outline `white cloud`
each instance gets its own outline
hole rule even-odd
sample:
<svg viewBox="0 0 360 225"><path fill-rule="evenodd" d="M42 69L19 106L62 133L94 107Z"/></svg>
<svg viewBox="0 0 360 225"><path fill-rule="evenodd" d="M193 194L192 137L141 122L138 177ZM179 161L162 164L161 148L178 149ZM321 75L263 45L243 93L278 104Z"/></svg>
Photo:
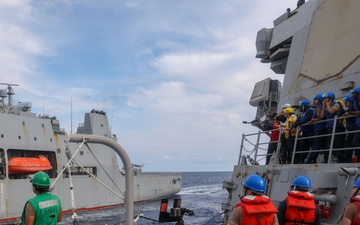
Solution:
<svg viewBox="0 0 360 225"><path fill-rule="evenodd" d="M129 151L134 163L145 161L147 170L230 170L237 161L241 132L254 129L240 123L244 120L253 120L255 109L247 104L253 87L256 82L269 76L276 77L270 70L268 65L262 65L255 57L255 39L257 30L272 26L272 20L286 9L289 3L285 0L277 0L270 3L265 0L250 2L227 0L210 2L206 0L170 2L158 1L121 2L109 0L99 2L79 1L43 1L33 2L16 0L0 1L0 39L1 47L0 82L17 83L15 99L19 101L32 101L35 112L54 115L60 118L61 125L70 130L71 97L75 124L82 121L82 114L94 108L107 111L115 133L118 133L119 142Z"/></svg>

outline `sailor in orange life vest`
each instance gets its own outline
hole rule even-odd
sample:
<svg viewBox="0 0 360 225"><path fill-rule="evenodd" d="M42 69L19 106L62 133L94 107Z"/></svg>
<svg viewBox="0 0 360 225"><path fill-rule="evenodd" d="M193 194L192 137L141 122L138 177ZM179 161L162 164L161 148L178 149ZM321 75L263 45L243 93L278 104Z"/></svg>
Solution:
<svg viewBox="0 0 360 225"><path fill-rule="evenodd" d="M278 225L277 217L276 214L278 211L274 205L270 202L270 198L264 195L266 187L266 183L264 179L258 175L255 174L248 176L243 184L243 188L245 196L240 197L240 202L236 205L232 215L231 221L229 225L255 225Z"/></svg>
<svg viewBox="0 0 360 225"><path fill-rule="evenodd" d="M350 202L345 208L342 217L342 224L340 225L360 224L360 216L359 218L360 210L360 178L357 178L357 179L353 185L351 199L350 197Z"/></svg>
<svg viewBox="0 0 360 225"><path fill-rule="evenodd" d="M279 211L277 215L278 217L279 225L307 224L308 225L320 225L320 210L316 207L314 199L314 195L307 191L311 186L311 182L307 176L297 176L293 181L291 185L292 190L288 192L288 196L285 200L281 202L278 208Z"/></svg>

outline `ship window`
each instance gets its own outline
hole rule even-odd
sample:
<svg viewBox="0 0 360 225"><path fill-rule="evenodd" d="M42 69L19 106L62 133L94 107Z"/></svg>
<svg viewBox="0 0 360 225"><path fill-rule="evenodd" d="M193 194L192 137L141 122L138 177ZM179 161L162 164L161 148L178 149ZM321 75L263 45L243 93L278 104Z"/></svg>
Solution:
<svg viewBox="0 0 360 225"><path fill-rule="evenodd" d="M43 151L27 149L26 150L20 149L10 149L6 151L9 165L4 167L8 170L10 180L11 179L26 179L30 177L28 176L41 170L45 170L49 174L50 178L56 177L57 171L57 165L56 156L54 151ZM11 165L10 161L14 161L13 165ZM29 162L32 162L32 164L29 166ZM22 166L21 162L24 162Z"/></svg>
<svg viewBox="0 0 360 225"><path fill-rule="evenodd" d="M1 138L4 138L4 136L5 135L1 134Z"/></svg>
<svg viewBox="0 0 360 225"><path fill-rule="evenodd" d="M21 136L19 134L18 139L21 139Z"/></svg>
<svg viewBox="0 0 360 225"><path fill-rule="evenodd" d="M6 165L5 163L5 159L4 150L2 149L0 149L0 179L4 179L6 175L5 170Z"/></svg>
<svg viewBox="0 0 360 225"><path fill-rule="evenodd" d="M90 175L88 174L92 174L96 176L97 176L97 167L70 167L71 172L71 176L81 177L81 176L85 177L89 177ZM63 177L65 178L69 178L69 170L67 169L65 169L63 173Z"/></svg>
<svg viewBox="0 0 360 225"><path fill-rule="evenodd" d="M80 155L84 155L84 152L82 151L80 151Z"/></svg>
<svg viewBox="0 0 360 225"><path fill-rule="evenodd" d="M52 142L52 138L50 138L50 142Z"/></svg>
<svg viewBox="0 0 360 225"><path fill-rule="evenodd" d="M61 153L61 149L58 148L57 151L57 153Z"/></svg>
<svg viewBox="0 0 360 225"><path fill-rule="evenodd" d="M38 138L34 137L34 141L38 140L36 139Z"/></svg>

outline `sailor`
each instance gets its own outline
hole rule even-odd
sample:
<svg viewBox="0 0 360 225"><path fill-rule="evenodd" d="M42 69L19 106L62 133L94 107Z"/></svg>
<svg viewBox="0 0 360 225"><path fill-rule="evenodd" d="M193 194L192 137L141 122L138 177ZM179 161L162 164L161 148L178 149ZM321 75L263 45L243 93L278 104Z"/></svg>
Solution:
<svg viewBox="0 0 360 225"><path fill-rule="evenodd" d="M357 86L351 91L353 100L353 104L355 111L350 115L356 115L356 128L357 132L354 135L353 143L352 143L354 147L360 147L360 86ZM360 150L360 149L357 149L356 151L359 156Z"/></svg>
<svg viewBox="0 0 360 225"><path fill-rule="evenodd" d="M315 107L315 111L312 118L310 123L314 124L314 138L311 147L312 151L309 156L307 163L316 163L319 153L323 154L322 152L318 152L318 150L327 149L327 147L326 136L321 136L326 134L327 132L326 126L325 122L320 122L325 118L321 117L321 113L323 106L323 100L322 93L318 93L313 96L313 104Z"/></svg>
<svg viewBox="0 0 360 225"><path fill-rule="evenodd" d="M50 179L47 173L41 171L36 173L30 181L32 183L32 187L33 191L37 196L28 200L25 205L23 211L21 221L21 225L31 225L56 224L62 220L61 207L61 202L59 198L55 195L48 193L50 184Z"/></svg>
<svg viewBox="0 0 360 225"><path fill-rule="evenodd" d="M278 208L279 212L277 213L279 225L309 224L312 225L320 225L320 211L316 207L314 199L314 195L307 191L311 188L311 182L307 176L297 176L293 181L291 185L291 191L288 192L288 196L285 200L281 202Z"/></svg>
<svg viewBox="0 0 360 225"><path fill-rule="evenodd" d="M305 163L308 153L312 144L312 140L314 135L314 125L312 124L308 124L308 123L312 118L314 113L314 109L311 108L309 100L305 99L299 102L299 104L301 113L300 117L297 120L291 127L291 129L298 127L296 126L301 126L301 140L299 143L299 150L302 151L308 151L305 153L299 153L295 155L295 159L294 163Z"/></svg>
<svg viewBox="0 0 360 225"><path fill-rule="evenodd" d="M285 135L287 147L287 152L282 152L283 157L286 157L286 161L289 165L291 162L292 153L294 146L295 142L295 138L297 130L297 128L292 128L293 125L297 119L297 117L294 113L294 112L293 108L289 107L285 109L284 110L284 114L287 119L285 123L285 125L280 125L283 126L285 131Z"/></svg>
<svg viewBox="0 0 360 225"><path fill-rule="evenodd" d="M356 130L356 117L352 116L355 115L355 111L353 101L352 94L347 94L344 99L345 109L344 114L346 122L346 131L348 131L344 144L344 148L349 148L353 147L353 144L354 134L356 134L351 132ZM352 150L345 150L348 162L357 162L356 158L360 158L360 155L355 153L360 152L360 151L358 151L354 150L354 155Z"/></svg>
<svg viewBox="0 0 360 225"><path fill-rule="evenodd" d="M345 135L336 133L340 133L345 132L345 129L340 118L334 121L335 116L342 117L343 113L343 109L339 102L335 101L335 94L332 92L328 92L323 95L324 101L323 108L321 112L321 116L326 118L327 122L326 123L328 137L327 138L327 147L329 150L331 146L332 132L335 125L335 133L338 134L333 136L333 144L332 148L337 149L342 147L345 139ZM339 162L345 162L346 155L344 151L332 151L332 155L338 158ZM324 152L324 157L326 164L328 159L329 151Z"/></svg>
<svg viewBox="0 0 360 225"><path fill-rule="evenodd" d="M266 163L264 164L268 165L272 156L273 153L276 152L278 144L279 136L280 132L279 127L279 121L278 121L273 117L277 114L270 116L267 117L270 119L264 120L268 122L264 123L261 123L260 126L265 130L271 130L270 135L270 141L268 145L267 153L266 158Z"/></svg>
<svg viewBox="0 0 360 225"><path fill-rule="evenodd" d="M270 142L268 146L268 149L266 159L266 164L269 164L270 160L271 157L274 152L276 152L276 151L278 147L278 142L280 134L279 125L279 121L278 121L274 119L273 121L273 125L272 129L270 136Z"/></svg>
<svg viewBox="0 0 360 225"><path fill-rule="evenodd" d="M360 178L357 178L354 184L353 185L352 191L350 199L350 202L345 208L342 215L342 221L341 225L350 225L360 224L360 215L359 217L360 211Z"/></svg>
<svg viewBox="0 0 360 225"><path fill-rule="evenodd" d="M275 118L276 120L282 122L280 123L285 123L286 119L287 119L284 114L284 110L289 107L291 107L291 104L287 103L286 103L284 104L283 104L281 109L275 116Z"/></svg>
<svg viewBox="0 0 360 225"><path fill-rule="evenodd" d="M240 225L238 224L247 225L255 224L262 225L278 225L276 214L278 211L275 206L271 203L270 198L264 195L266 188L266 183L264 179L260 176L256 174L251 174L253 175L248 176L243 184L243 188L245 195L240 198L240 202L236 205L229 225Z"/></svg>
<svg viewBox="0 0 360 225"><path fill-rule="evenodd" d="M281 129L280 141L281 145L280 150L281 156L280 158L282 163L286 165L287 157L288 148L287 144L287 140L285 137L285 133L284 129ZM282 109L278 112L274 119L278 121L280 121L280 127L284 127L285 123L287 119L284 114L284 110L289 107L291 107L292 106L288 103L284 103L286 104L282 105Z"/></svg>

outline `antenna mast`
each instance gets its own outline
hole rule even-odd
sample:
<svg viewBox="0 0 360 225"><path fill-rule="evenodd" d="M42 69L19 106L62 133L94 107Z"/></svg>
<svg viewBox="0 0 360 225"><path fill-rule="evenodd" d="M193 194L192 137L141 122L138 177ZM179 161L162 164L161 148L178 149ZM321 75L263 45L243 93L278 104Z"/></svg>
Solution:
<svg viewBox="0 0 360 225"><path fill-rule="evenodd" d="M72 115L73 117L72 113L73 115L72 104L72 94L71 97L71 131L70 131L72 135L72 130L73 122L72 119L73 121Z"/></svg>
<svg viewBox="0 0 360 225"><path fill-rule="evenodd" d="M7 85L8 87L7 86L8 92L7 91L8 97L8 106L11 106L12 104L12 95L16 94L15 93L12 87L13 86L19 86L18 84L2 83L0 83L2 85Z"/></svg>

